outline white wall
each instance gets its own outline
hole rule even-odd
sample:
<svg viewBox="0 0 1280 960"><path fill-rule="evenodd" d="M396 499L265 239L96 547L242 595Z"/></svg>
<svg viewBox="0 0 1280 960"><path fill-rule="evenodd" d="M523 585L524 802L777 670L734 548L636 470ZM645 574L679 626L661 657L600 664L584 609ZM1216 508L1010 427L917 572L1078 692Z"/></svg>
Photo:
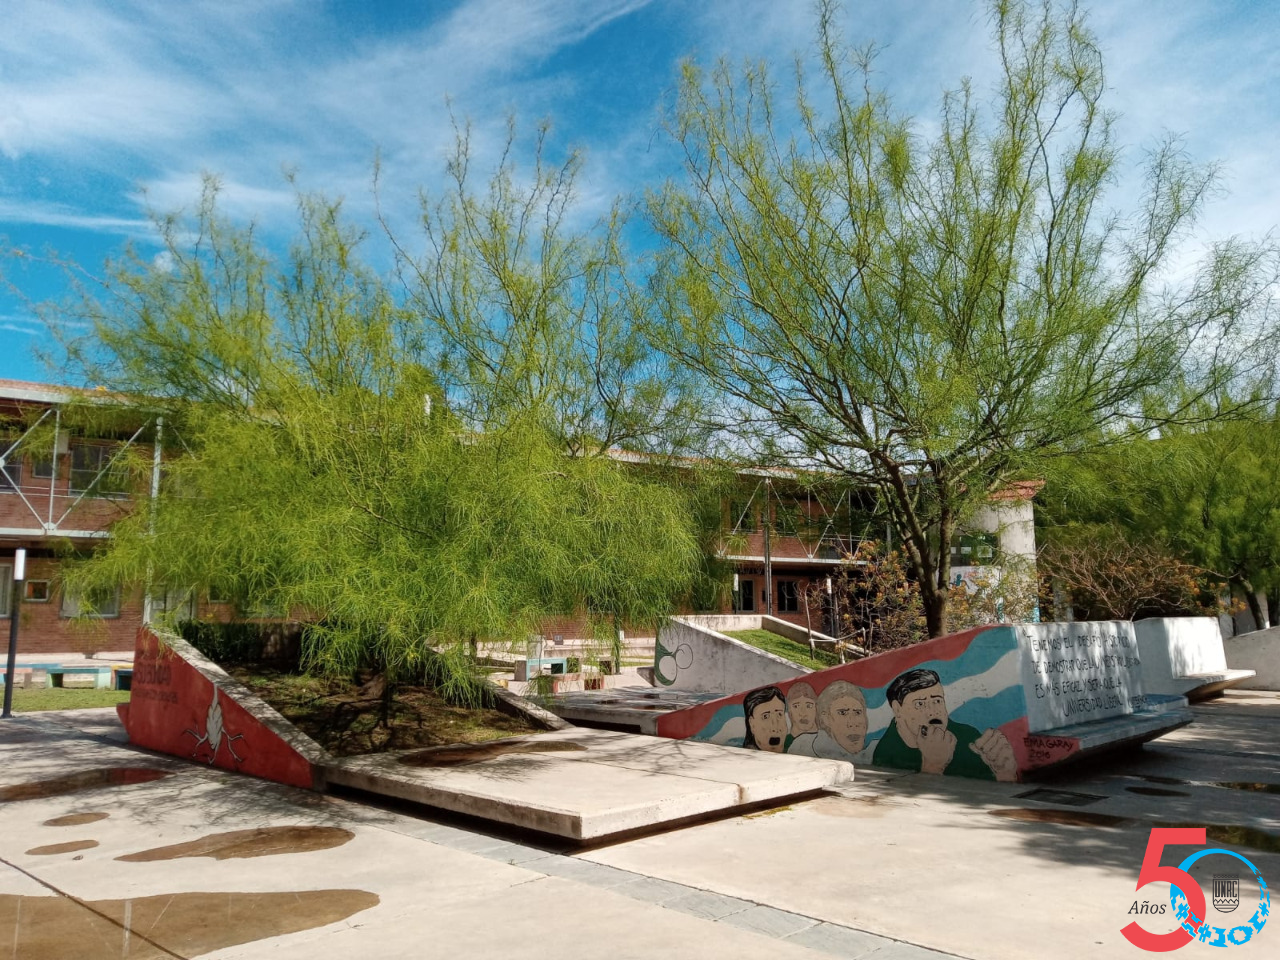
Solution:
<svg viewBox="0 0 1280 960"><path fill-rule="evenodd" d="M1020 558L1034 564L1036 557L1033 505L1032 500L1002 500L988 503L978 508L973 517L965 526L965 532L998 533L1000 551L1007 556Z"/></svg>
<svg viewBox="0 0 1280 960"><path fill-rule="evenodd" d="M719 616L673 617L664 624L659 636L659 649L655 654L655 685L692 691L730 694L774 683L807 673L803 667L727 636L702 623L714 623L722 629L733 630L756 629L760 627L760 615L752 616ZM666 684L659 681L659 674L671 682Z"/></svg>
<svg viewBox="0 0 1280 960"><path fill-rule="evenodd" d="M1280 626L1229 638L1224 643L1227 662L1231 669L1256 671L1256 676L1243 682L1238 686L1248 689L1280 690Z"/></svg>

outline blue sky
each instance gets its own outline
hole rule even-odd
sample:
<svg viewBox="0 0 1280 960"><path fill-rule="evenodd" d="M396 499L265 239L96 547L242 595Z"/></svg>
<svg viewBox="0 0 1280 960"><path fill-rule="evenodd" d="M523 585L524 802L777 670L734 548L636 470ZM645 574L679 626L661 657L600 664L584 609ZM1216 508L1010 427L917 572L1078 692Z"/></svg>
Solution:
<svg viewBox="0 0 1280 960"><path fill-rule="evenodd" d="M354 219L370 217L372 158L383 158L383 204L403 226L411 222L417 190L438 183L452 138L450 112L471 122L480 159L493 155L511 114L527 129L544 117L553 121L556 148L578 147L588 156L580 195L586 216L678 173L659 118L682 58L767 59L784 82L792 59L812 50L813 5L806 0L464 0L414 3L355 0L113 0L6 0L0 11L0 248L70 257L92 273L130 241L145 254L156 250L146 211L169 212L193 206L206 171L223 179L223 212L258 223L265 236L286 237L293 223L294 193L284 174L293 170L301 187L344 199ZM1110 107L1120 112L1119 136L1133 162L1166 131L1180 132L1195 159L1220 162L1227 192L1210 206L1200 237L1262 236L1280 220L1280 4L1223 0L1108 0L1089 7L1107 64ZM842 18L850 42L880 44L879 74L899 107L928 123L944 90L966 74L984 91L994 75L984 5L963 0L849 0ZM66 297L68 285L61 272L30 258L0 257L0 299L0 377L62 382L67 376L38 364L30 351L47 337L29 304Z"/></svg>

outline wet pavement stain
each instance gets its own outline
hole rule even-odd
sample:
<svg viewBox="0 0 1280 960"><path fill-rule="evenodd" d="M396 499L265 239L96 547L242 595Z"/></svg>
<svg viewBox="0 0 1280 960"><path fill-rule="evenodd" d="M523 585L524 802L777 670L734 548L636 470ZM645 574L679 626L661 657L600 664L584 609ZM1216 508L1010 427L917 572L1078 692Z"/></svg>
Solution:
<svg viewBox="0 0 1280 960"><path fill-rule="evenodd" d="M1022 822L1045 823L1073 826L1115 827L1131 824L1132 820L1128 818L1079 810L1009 808L987 811L993 816Z"/></svg>
<svg viewBox="0 0 1280 960"><path fill-rule="evenodd" d="M585 751L586 747L580 744L558 740L505 740L479 744L441 747L420 751L400 758L399 762L410 766L433 767L449 767L475 763L501 756L513 754L523 754Z"/></svg>
<svg viewBox="0 0 1280 960"><path fill-rule="evenodd" d="M44 821L42 825L54 827L77 826L100 821L109 818L110 814L105 812L83 812L63 816Z"/></svg>
<svg viewBox="0 0 1280 960"><path fill-rule="evenodd" d="M1186 823L1166 824L1162 823L1155 826L1192 827L1205 826L1207 840L1211 842L1246 847L1266 852L1280 853L1280 837L1256 828L1234 825L1206 825L1194 823Z"/></svg>
<svg viewBox="0 0 1280 960"><path fill-rule="evenodd" d="M824 797L806 804L803 808L827 816L850 818L879 818L885 816L888 808L891 804L879 796L874 795L866 797Z"/></svg>
<svg viewBox="0 0 1280 960"><path fill-rule="evenodd" d="M1211 787L1251 792L1260 792L1274 794L1280 794L1280 784L1260 782L1238 781L1208 781L1149 775L1142 775L1138 778L1153 783L1172 785Z"/></svg>
<svg viewBox="0 0 1280 960"><path fill-rule="evenodd" d="M145 783L171 776L170 772L154 768L136 767L109 767L89 770L51 779L10 785L0 787L0 802L15 802L33 799L40 799L106 787Z"/></svg>
<svg viewBox="0 0 1280 960"><path fill-rule="evenodd" d="M1238 825L1209 824L1138 819L1074 810L1034 810L1022 808L989 810L989 815L1022 822L1049 823L1074 826L1164 828L1204 828L1209 842L1249 848L1274 853L1280 853L1280 836L1256 828Z"/></svg>
<svg viewBox="0 0 1280 960"><path fill-rule="evenodd" d="M52 855L75 852L93 848L98 846L98 841L86 839L34 847L26 851L27 855L37 856Z"/></svg>
<svg viewBox="0 0 1280 960"><path fill-rule="evenodd" d="M341 828L306 826L285 826L252 829L213 834L191 841L146 850L117 857L116 861L131 862L149 862L200 857L210 857L217 860L251 858L308 852L329 849L343 845L355 837L350 830Z"/></svg>
<svg viewBox="0 0 1280 960"><path fill-rule="evenodd" d="M1127 786L1125 790L1132 793L1145 796L1164 797L1190 797L1188 793L1181 791L1157 787Z"/></svg>
<svg viewBox="0 0 1280 960"><path fill-rule="evenodd" d="M1223 788L1252 792L1263 792L1271 794L1280 794L1280 784L1266 783L1236 782L1217 782L1213 785Z"/></svg>
<svg viewBox="0 0 1280 960"><path fill-rule="evenodd" d="M123 900L80 901L58 896L34 897L0 894L0 944L12 946L13 956L25 960L155 960L159 958L186 958L261 939L308 930L340 921L380 903L379 896L360 889L259 893L204 893L167 894Z"/></svg>

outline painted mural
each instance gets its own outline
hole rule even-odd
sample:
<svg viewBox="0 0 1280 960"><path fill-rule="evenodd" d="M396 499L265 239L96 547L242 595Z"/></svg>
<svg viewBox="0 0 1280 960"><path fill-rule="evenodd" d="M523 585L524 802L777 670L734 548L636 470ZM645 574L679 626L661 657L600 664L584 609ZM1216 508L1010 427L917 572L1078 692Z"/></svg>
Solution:
<svg viewBox="0 0 1280 960"><path fill-rule="evenodd" d="M310 760L280 734L220 686L219 681L231 683L225 673L180 639L171 636L164 644L148 627L141 627L136 638L133 681L130 701L116 708L133 744L186 759L306 788L313 788L319 780Z"/></svg>
<svg viewBox="0 0 1280 960"><path fill-rule="evenodd" d="M993 780L1015 781L1028 760L1027 707L1023 692L1018 638L1010 627L999 627L965 632L776 684L667 715L658 721L659 734L770 751Z"/></svg>

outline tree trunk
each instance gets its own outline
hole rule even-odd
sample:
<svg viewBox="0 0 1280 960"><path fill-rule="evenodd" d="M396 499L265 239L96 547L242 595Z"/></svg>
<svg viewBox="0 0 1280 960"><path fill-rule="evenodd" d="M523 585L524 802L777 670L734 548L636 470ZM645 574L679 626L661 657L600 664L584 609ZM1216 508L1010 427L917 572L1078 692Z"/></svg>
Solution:
<svg viewBox="0 0 1280 960"><path fill-rule="evenodd" d="M1249 610L1253 618L1255 626L1254 629L1259 630L1264 628L1266 624L1266 619L1263 613L1262 608L1257 595L1257 591L1247 582L1242 584Z"/></svg>

